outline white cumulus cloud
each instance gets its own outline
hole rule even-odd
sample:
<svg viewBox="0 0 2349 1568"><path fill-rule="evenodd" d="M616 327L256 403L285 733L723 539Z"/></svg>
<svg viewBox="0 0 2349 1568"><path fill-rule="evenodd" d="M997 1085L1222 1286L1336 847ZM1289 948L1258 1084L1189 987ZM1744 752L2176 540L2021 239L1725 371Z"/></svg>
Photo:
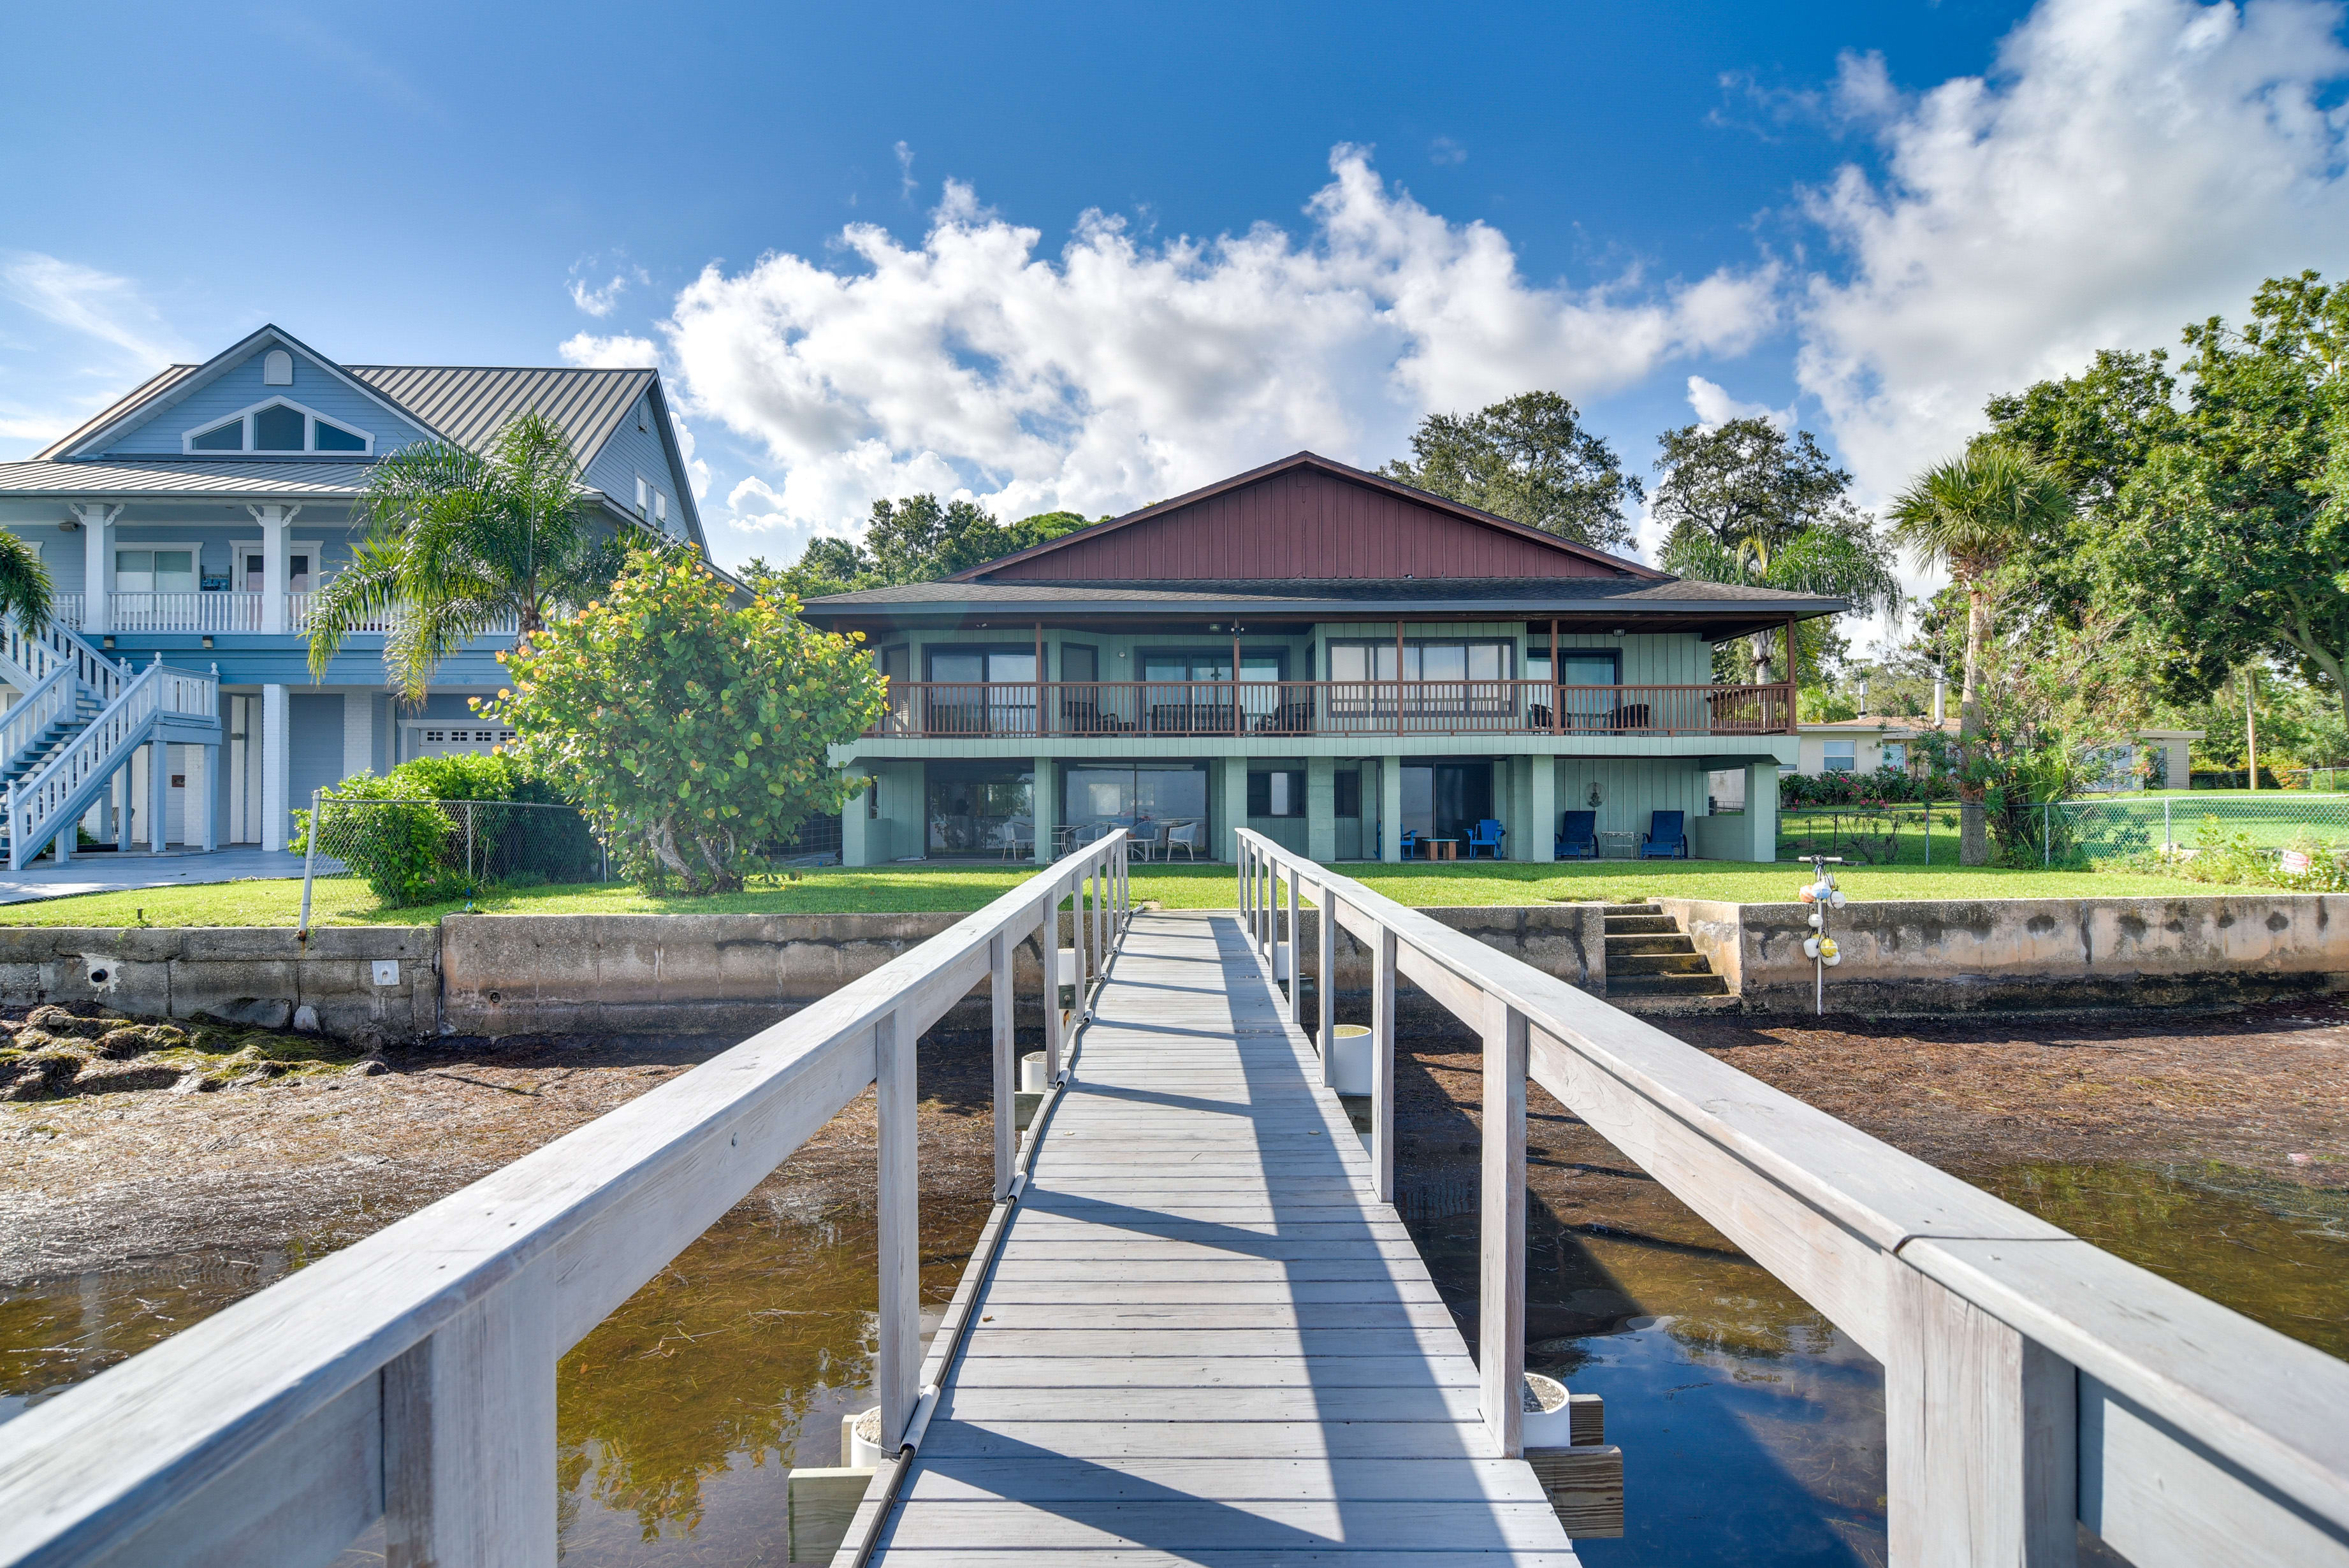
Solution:
<svg viewBox="0 0 2349 1568"><path fill-rule="evenodd" d="M1847 110L1874 118L1886 158L1880 178L1848 166L1808 204L1851 263L1845 277L1813 276L1801 308L1797 379L1820 403L1863 494L1878 499L1982 428L1985 397L2084 367L2097 348L2175 345L2182 324L2218 312L2239 317L2260 280L2314 266L2339 273L2349 233L2344 111L2325 105L2349 68L2338 5L2297 0L2204 5L2189 0L2045 0L2003 40L1992 70L1901 99L1873 61L1846 62L1841 97Z"/></svg>
<svg viewBox="0 0 2349 1568"><path fill-rule="evenodd" d="M150 369L159 369L176 356L180 342L133 281L40 252L0 253L0 294L26 311L54 325L109 343Z"/></svg>
<svg viewBox="0 0 2349 1568"><path fill-rule="evenodd" d="M599 337L582 331L558 345L558 353L567 365L588 368L636 368L657 366L660 360L657 347L650 339L624 335Z"/></svg>
<svg viewBox="0 0 2349 1568"><path fill-rule="evenodd" d="M876 497L918 489L967 492L1008 517L1059 506L1094 514L1138 506L1305 447L1363 463L1391 456L1423 412L1472 407L1537 387L1584 400L1635 382L1673 357L1740 353L1774 322L1777 275L1767 263L1686 282L1651 283L1635 273L1583 287L1526 279L1506 236L1484 222L1453 223L1380 179L1365 150L1338 147L1330 181L1309 200L1302 239L1269 223L1208 240L1141 238L1123 218L1088 211L1057 255L1039 255L1041 232L1009 222L953 181L918 245L860 223L842 231L845 267L776 253L735 273L713 265L680 294L664 331L694 411L756 444L781 474L735 491L740 527L804 531L849 527Z"/></svg>
<svg viewBox="0 0 2349 1568"><path fill-rule="evenodd" d="M1698 423L1711 430L1737 418L1763 417L1783 430L1793 428L1794 409L1774 409L1765 403L1744 402L1733 397L1723 387L1701 376L1691 375L1687 381L1687 399Z"/></svg>

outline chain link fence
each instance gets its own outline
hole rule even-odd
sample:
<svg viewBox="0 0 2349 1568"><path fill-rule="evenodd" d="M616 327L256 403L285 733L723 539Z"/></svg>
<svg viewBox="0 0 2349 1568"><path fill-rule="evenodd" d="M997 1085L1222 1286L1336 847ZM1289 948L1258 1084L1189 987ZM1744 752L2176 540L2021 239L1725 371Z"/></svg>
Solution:
<svg viewBox="0 0 2349 1568"><path fill-rule="evenodd" d="M2121 861L2153 851L2196 848L2215 835L2246 839L2257 849L2278 853L2305 841L2349 844L2349 795L2262 790L2095 798L2006 808L2000 840L2013 858L2050 866ZM1961 825L1959 807L1954 801L1920 805L1784 807L1778 817L1778 859L1788 860L1826 853L1868 865L1956 865Z"/></svg>
<svg viewBox="0 0 2349 1568"><path fill-rule="evenodd" d="M485 891L609 881L612 868L607 845L586 813L574 806L535 802L338 797L323 789L314 794L311 810L297 817L297 844L305 853L301 925L307 930L316 916L472 900Z"/></svg>

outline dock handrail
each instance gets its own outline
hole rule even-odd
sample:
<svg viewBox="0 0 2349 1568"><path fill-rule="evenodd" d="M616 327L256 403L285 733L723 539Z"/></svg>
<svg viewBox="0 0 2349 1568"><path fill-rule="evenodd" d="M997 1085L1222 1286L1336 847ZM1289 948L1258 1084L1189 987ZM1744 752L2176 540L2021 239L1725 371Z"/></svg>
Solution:
<svg viewBox="0 0 2349 1568"><path fill-rule="evenodd" d="M1125 917L1127 837L1121 831L1075 851L936 936L746 1041L466 1188L215 1315L0 1427L0 1564L265 1563L288 1568L330 1561L380 1516L393 1563L553 1565L556 1549L556 1360L869 1085L877 1085L880 1274L877 1364L885 1449L895 1449L915 1415L920 1367L914 1043L963 995L982 984L1008 991L1015 945L1032 935L1041 939L1049 1047L1058 1058L1063 1037L1053 991L1061 901L1077 896L1078 1012ZM999 1098L1009 1101L1011 1009L994 1007ZM999 1142L998 1196L1009 1182L1007 1149Z"/></svg>
<svg viewBox="0 0 2349 1568"><path fill-rule="evenodd" d="M1885 1367L1890 1564L2072 1564L2075 1518L2139 1568L2202 1568L2214 1562L2349 1564L2349 1366L2113 1255L1737 1070L1579 990L1243 828L1237 876L1244 922L1269 958L1279 936L1283 882L1293 918L1299 884L1320 908L1320 1037L1330 1037L1334 933L1341 926L1372 951L1375 1165L1383 1197L1392 1193L1393 986L1404 977L1479 1032L1485 1041L1485 1141L1479 1321L1482 1408L1501 1452L1520 1452L1517 1390L1523 1372L1525 1083L1529 1077L1829 1319Z"/></svg>

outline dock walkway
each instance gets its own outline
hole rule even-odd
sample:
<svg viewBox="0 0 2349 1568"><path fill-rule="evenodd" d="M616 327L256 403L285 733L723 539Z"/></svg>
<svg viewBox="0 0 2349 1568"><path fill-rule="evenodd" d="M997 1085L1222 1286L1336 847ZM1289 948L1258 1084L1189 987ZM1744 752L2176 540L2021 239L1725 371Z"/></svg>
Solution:
<svg viewBox="0 0 2349 1568"><path fill-rule="evenodd" d="M1072 1080L1039 1137L1031 1178L968 1310L975 1315L878 1542L877 1558L906 1568L1028 1562L1047 1552L1114 1564L1503 1563L1571 1568L1576 1557L1534 1473L1523 1460L1495 1459L1478 1411L1476 1368L1396 1212L1373 1197L1368 1156L1236 917L1136 913L1081 1038Z"/></svg>

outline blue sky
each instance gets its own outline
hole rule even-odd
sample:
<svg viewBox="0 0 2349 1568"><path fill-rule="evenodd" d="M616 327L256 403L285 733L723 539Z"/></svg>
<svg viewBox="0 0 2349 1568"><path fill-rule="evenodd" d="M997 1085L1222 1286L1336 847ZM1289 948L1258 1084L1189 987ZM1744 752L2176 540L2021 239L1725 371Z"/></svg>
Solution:
<svg viewBox="0 0 2349 1568"><path fill-rule="evenodd" d="M1566 392L1640 469L1663 426L1763 407L1817 430L1876 498L1971 430L1985 393L2073 367L2100 345L2171 342L2183 320L2240 306L2261 276L2331 263L2347 237L2339 8L2289 0L2237 7L2170 0L2042 0L2038 5L1889 3L1864 5L1087 6L48 7L12 17L12 49L52 86L0 102L0 455L18 456L170 357L202 357L267 319L347 361L662 363L708 473L702 505L720 559L790 558L812 532L852 530L874 495L960 488L1012 514L1052 505L1113 511L1307 445L1365 464L1395 455L1418 416L1546 385Z"/></svg>

